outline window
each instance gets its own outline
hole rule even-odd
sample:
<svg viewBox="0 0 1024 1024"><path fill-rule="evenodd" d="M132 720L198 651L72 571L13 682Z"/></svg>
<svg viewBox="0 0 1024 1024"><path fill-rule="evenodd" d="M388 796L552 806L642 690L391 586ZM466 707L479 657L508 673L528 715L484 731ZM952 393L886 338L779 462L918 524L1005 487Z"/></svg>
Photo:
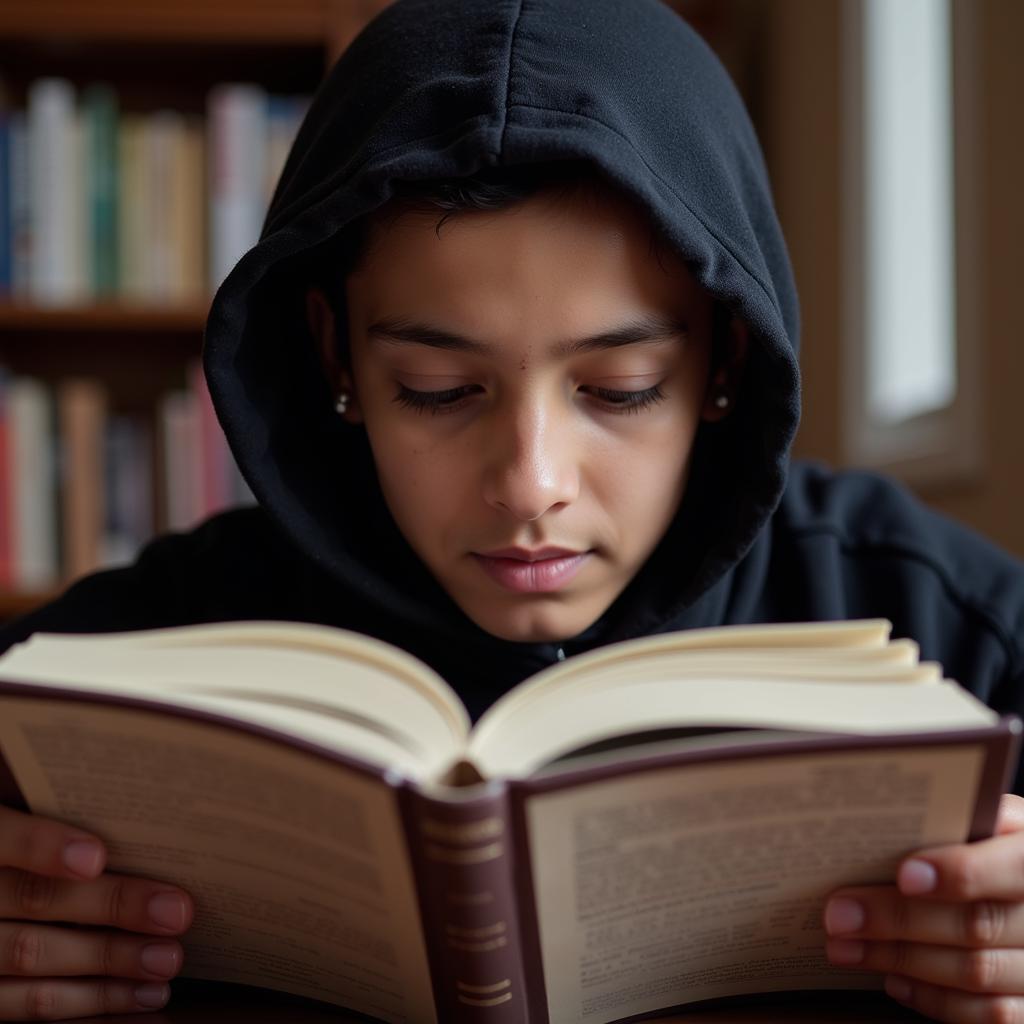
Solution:
<svg viewBox="0 0 1024 1024"><path fill-rule="evenodd" d="M844 93L843 442L846 462L887 470L916 485L944 483L977 474L980 467L977 324L971 232L974 225L971 155L974 148L968 141L970 98L970 0L847 0L844 28Z"/></svg>

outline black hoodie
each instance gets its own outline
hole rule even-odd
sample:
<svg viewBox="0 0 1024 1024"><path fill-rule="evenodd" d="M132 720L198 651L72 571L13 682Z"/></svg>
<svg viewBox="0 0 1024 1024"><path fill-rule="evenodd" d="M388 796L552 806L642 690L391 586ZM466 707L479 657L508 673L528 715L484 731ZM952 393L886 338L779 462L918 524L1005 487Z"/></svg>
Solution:
<svg viewBox="0 0 1024 1024"><path fill-rule="evenodd" d="M881 616L999 711L1024 711L1024 567L976 536L927 510L896 485L871 475L789 464L789 447L799 418L798 304L757 138L736 92L714 55L684 21L656 0L397 0L353 42L314 98L282 174L259 243L240 260L214 298L205 336L204 365L219 418L260 507L218 515L190 534L159 538L130 568L97 574L73 586L61 599L3 630L3 648L37 629L102 631L231 619L276 618L329 623L363 631L404 647L431 664L456 687L475 716L510 686L559 656L636 635L716 624ZM686 496L673 526L641 572L597 624L560 645L514 643L490 637L457 608L409 549L384 506L364 433L339 420L305 320L304 290L322 274L326 253L353 221L389 200L397 183L451 179L486 169L582 160L643 205L707 291L749 324L753 345L734 412L718 425L701 425Z"/></svg>

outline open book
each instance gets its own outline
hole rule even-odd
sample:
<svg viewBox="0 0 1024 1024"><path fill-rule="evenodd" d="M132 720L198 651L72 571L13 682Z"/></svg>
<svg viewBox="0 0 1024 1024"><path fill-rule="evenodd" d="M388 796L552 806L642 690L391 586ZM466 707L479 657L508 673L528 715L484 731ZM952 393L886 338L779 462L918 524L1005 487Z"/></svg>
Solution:
<svg viewBox="0 0 1024 1024"><path fill-rule="evenodd" d="M87 828L106 840L110 870L172 881L194 894L198 914L186 940L186 975L267 986L331 1002L388 1022L612 1022L712 997L793 989L876 987L876 977L828 965L819 920L825 895L839 885L891 882L901 856L922 846L988 836L1018 750L1019 722L1001 718L929 664L909 640L890 641L887 621L693 629L614 645L549 668L506 694L473 726L452 688L416 659L379 641L327 627L282 623L234 623L119 634L36 636L0 657L0 799Z"/></svg>

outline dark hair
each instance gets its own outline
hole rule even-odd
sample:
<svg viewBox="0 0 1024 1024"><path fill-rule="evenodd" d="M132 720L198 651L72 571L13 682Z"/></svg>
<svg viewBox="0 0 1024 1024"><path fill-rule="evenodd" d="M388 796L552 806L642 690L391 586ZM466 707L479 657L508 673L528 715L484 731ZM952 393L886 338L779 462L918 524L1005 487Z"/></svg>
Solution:
<svg viewBox="0 0 1024 1024"><path fill-rule="evenodd" d="M549 196L553 202L582 198L599 202L610 193L622 194L587 163L562 161L557 163L485 168L468 177L463 178L396 183L393 196L382 206L351 223L339 238L320 254L319 272L312 276L333 301L347 276L358 268L367 252L371 225L390 222L407 213L439 214L434 230L439 234L445 223L456 213L477 211L481 212L505 210L539 194ZM660 229L650 221L651 251L659 258L670 249Z"/></svg>
<svg viewBox="0 0 1024 1024"><path fill-rule="evenodd" d="M407 213L439 214L434 229L438 235L446 222L457 213L475 211L502 211L541 193L556 203L572 199L602 201L610 194L623 195L588 163L563 161L558 163L486 168L466 178L396 183L393 197L381 207L353 222L318 262L318 270L311 278L325 293L339 323L338 348L346 349L341 322L345 306L343 296L346 277L359 268L368 250L371 225L387 223ZM731 315L722 303L715 302L712 338L712 370L727 356L726 338ZM664 269L663 257L672 248L659 226L647 214L650 233L650 251Z"/></svg>

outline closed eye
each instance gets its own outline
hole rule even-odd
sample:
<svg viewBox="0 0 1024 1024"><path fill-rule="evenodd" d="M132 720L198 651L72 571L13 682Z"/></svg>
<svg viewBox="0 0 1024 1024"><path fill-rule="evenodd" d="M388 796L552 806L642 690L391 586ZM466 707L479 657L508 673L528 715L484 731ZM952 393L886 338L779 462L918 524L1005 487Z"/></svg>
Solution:
<svg viewBox="0 0 1024 1024"><path fill-rule="evenodd" d="M393 400L401 406L420 412L428 412L434 414L451 411L460 405L462 400L480 389L477 385L467 385L436 391L418 391L399 384L399 391Z"/></svg>
<svg viewBox="0 0 1024 1024"><path fill-rule="evenodd" d="M616 412L637 413L663 400L665 396L659 384L649 388L637 391L608 389L599 387L590 387L586 389L587 393L604 403Z"/></svg>

